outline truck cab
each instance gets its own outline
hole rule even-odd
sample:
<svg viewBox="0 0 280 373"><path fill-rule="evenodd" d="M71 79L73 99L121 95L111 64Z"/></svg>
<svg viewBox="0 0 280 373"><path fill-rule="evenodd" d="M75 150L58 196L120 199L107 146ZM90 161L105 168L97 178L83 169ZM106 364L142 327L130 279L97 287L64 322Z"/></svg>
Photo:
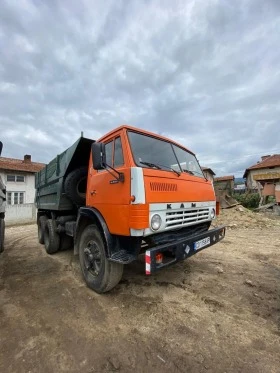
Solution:
<svg viewBox="0 0 280 373"><path fill-rule="evenodd" d="M145 254L146 274L150 274L187 258L203 249L216 243L224 237L225 228L221 227L209 230L212 221L219 212L212 183L206 179L193 152L169 139L131 126L120 126L97 141L86 139L71 147L51 163L59 168L54 172L57 178L48 180L48 165L44 174L39 174L36 182L38 214L38 231L42 241L46 243L55 242L54 252L59 250L59 242L61 235L72 237L75 252L79 254L81 267L87 285L97 292L106 292L118 283L121 277L123 265L136 260L141 252ZM85 199L82 205L72 200L67 186L76 167L87 164L85 180ZM48 190L56 194L56 199L51 200ZM60 163L63 157L68 160L62 167ZM78 180L72 189L78 186ZM106 276L109 272L116 274Z"/></svg>
<svg viewBox="0 0 280 373"><path fill-rule="evenodd" d="M87 185L86 204L97 208L105 219L111 234L130 236L148 236L159 233L168 232L199 224L203 224L209 228L209 224L216 215L216 201L215 194L212 184L205 177L194 154L190 151L165 138L143 131L139 132L131 127L123 126L104 137L98 142L104 144L106 161L98 170L94 169L94 160L91 156ZM118 173L124 178L121 182L118 178ZM119 173L107 168L109 166Z"/></svg>

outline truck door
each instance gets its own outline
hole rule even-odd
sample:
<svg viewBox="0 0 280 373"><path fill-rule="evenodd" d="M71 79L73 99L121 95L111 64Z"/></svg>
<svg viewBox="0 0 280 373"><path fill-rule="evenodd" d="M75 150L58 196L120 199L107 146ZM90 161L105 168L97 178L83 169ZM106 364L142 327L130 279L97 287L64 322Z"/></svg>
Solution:
<svg viewBox="0 0 280 373"><path fill-rule="evenodd" d="M121 134L105 143L106 159L107 164L124 174L124 182L117 181L118 174L110 169L97 171L93 169L91 164L88 186L87 199L87 205L95 208L101 213L107 224L110 232L113 234L127 235L129 234L128 221L128 210L130 199L130 167L129 167L123 140Z"/></svg>

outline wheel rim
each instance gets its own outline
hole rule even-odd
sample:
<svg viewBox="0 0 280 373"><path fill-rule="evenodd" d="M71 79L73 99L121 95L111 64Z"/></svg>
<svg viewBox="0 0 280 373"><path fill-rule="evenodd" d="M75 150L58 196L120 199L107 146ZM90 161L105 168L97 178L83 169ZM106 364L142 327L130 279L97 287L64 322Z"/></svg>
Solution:
<svg viewBox="0 0 280 373"><path fill-rule="evenodd" d="M84 258L85 266L88 272L92 274L95 278L99 275L101 267L101 252L98 245L95 241L91 240L84 249Z"/></svg>

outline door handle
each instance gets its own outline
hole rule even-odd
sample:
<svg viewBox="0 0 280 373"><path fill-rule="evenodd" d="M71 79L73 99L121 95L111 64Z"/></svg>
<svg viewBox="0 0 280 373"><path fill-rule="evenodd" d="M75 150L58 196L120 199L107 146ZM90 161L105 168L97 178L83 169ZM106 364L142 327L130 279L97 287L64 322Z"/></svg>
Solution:
<svg viewBox="0 0 280 373"><path fill-rule="evenodd" d="M96 195L97 194L96 190L93 190L89 193L92 195Z"/></svg>

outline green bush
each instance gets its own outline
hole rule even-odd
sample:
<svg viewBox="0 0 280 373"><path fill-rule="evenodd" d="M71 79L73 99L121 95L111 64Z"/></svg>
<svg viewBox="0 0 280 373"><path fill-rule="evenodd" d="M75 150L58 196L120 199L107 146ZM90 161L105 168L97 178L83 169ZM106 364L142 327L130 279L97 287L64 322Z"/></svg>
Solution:
<svg viewBox="0 0 280 373"><path fill-rule="evenodd" d="M251 209L257 208L259 206L260 198L259 194L257 193L253 193L237 194L237 193L233 195L233 197L245 207Z"/></svg>

